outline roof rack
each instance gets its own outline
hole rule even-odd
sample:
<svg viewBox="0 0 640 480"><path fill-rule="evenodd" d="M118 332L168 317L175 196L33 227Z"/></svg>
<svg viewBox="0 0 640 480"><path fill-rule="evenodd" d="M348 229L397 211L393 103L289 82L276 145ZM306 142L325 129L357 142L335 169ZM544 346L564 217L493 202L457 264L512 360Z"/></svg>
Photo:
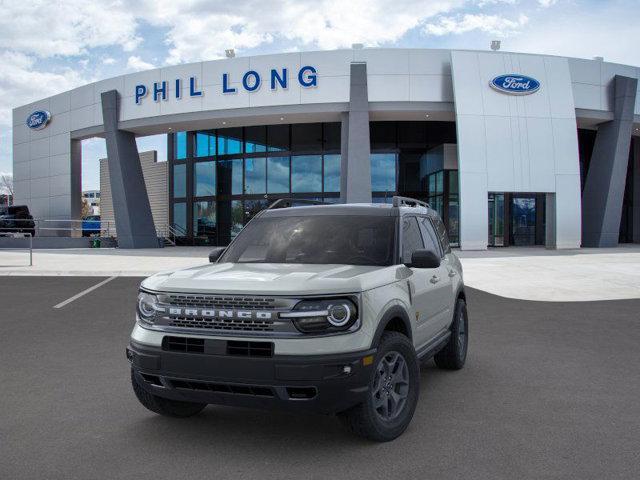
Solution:
<svg viewBox="0 0 640 480"><path fill-rule="evenodd" d="M276 200L268 206L266 210L281 208L286 208L293 207L295 203L299 204L312 205L326 205L326 203L321 201L315 200L304 199L290 198L281 198Z"/></svg>
<svg viewBox="0 0 640 480"><path fill-rule="evenodd" d="M393 207L410 206L416 207L421 206L425 207L429 210L431 208L429 203L419 200L407 197L397 196L393 196L392 203Z"/></svg>

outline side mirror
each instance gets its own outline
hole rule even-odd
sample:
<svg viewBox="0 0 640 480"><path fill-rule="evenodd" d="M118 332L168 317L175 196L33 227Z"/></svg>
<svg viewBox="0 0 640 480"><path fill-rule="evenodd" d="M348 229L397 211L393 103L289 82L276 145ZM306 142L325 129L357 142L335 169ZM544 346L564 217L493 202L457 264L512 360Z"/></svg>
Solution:
<svg viewBox="0 0 640 480"><path fill-rule="evenodd" d="M420 268L437 268L441 265L441 260L439 256L431 250L424 249L420 249L414 251L412 255L411 264L407 267Z"/></svg>
<svg viewBox="0 0 640 480"><path fill-rule="evenodd" d="M209 262L212 263L216 263L217 261L226 249L226 247L217 247L209 253Z"/></svg>

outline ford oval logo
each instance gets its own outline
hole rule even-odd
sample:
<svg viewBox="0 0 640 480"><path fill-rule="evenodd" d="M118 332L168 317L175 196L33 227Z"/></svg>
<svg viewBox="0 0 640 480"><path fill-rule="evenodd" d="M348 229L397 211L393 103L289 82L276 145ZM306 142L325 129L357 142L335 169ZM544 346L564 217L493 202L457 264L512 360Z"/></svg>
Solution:
<svg viewBox="0 0 640 480"><path fill-rule="evenodd" d="M26 121L26 125L31 129L38 130L45 128L49 122L51 118L50 112L43 110L38 110L29 115Z"/></svg>
<svg viewBox="0 0 640 480"><path fill-rule="evenodd" d="M540 89L540 82L534 78L518 74L507 74L505 75L501 75L494 78L490 81L490 86L494 89L500 92L515 95L526 95L534 93Z"/></svg>

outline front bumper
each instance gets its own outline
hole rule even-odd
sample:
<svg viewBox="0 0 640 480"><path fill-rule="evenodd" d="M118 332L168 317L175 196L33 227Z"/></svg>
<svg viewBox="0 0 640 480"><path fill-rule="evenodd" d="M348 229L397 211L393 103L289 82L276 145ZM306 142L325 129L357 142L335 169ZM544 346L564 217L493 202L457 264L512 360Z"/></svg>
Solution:
<svg viewBox="0 0 640 480"><path fill-rule="evenodd" d="M132 341L127 349L127 355L138 383L150 393L169 399L222 405L294 410L329 414L344 411L364 401L369 388L369 382L372 363L368 357L375 355L375 349L356 353L306 356L302 355L275 355L263 358L230 355L222 349L207 348L207 352L217 350L217 354L167 351L161 347L153 347Z"/></svg>

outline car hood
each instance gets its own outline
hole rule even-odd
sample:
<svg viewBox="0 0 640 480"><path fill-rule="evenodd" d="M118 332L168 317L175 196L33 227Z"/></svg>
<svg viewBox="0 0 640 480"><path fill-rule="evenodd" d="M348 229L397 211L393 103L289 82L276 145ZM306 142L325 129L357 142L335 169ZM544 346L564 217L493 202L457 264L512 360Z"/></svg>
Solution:
<svg viewBox="0 0 640 480"><path fill-rule="evenodd" d="M401 266L380 267L376 266L327 265L305 264L234 263L221 263L156 274L143 281L142 287L150 290L187 293L262 294L281 295L304 295L360 292L391 283L399 279Z"/></svg>

